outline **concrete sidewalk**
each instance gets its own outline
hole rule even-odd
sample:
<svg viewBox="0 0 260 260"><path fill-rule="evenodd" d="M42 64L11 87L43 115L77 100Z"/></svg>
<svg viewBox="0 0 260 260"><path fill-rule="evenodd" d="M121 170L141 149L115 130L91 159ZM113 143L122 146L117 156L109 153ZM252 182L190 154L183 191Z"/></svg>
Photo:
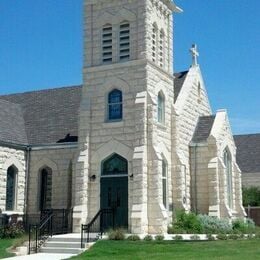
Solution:
<svg viewBox="0 0 260 260"><path fill-rule="evenodd" d="M55 254L41 253L37 253L39 254L35 254L23 256L17 256L9 258L5 258L5 259L14 260L33 260L56 260L67 259L76 255L70 254Z"/></svg>

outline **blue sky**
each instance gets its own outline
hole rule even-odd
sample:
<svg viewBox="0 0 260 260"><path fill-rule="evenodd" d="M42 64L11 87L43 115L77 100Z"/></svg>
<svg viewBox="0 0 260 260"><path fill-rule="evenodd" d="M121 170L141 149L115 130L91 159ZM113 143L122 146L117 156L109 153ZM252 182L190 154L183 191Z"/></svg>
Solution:
<svg viewBox="0 0 260 260"><path fill-rule="evenodd" d="M191 58L188 50L192 43L197 43L200 54L199 61L213 110L224 108L228 110L233 132L237 134L260 132L260 72L259 68L260 56L260 18L259 14L260 0L238 0L234 1L228 0L176 0L176 4L185 10L182 14L175 15L174 48L175 54L174 71L186 70L191 65ZM0 94L11 93L63 86L82 84L82 0L0 0Z"/></svg>

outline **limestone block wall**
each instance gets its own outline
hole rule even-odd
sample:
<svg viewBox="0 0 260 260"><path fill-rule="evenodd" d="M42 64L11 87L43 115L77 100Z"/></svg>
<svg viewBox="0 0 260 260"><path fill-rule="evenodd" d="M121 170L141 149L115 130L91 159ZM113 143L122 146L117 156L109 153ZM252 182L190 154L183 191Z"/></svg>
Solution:
<svg viewBox="0 0 260 260"><path fill-rule="evenodd" d="M49 148L40 149L31 151L30 160L29 176L28 185L28 213L31 214L38 213L40 204L40 184L41 186L40 172L43 168L47 167L51 169L52 181L52 201L51 206L55 209L66 209L71 206L70 203L72 194L72 176L75 165L74 158L75 160L75 153L77 152L77 148L74 144L70 147L62 148L62 147L54 149Z"/></svg>
<svg viewBox="0 0 260 260"><path fill-rule="evenodd" d="M215 137L216 141L217 149L217 156L220 160L220 169L222 173L219 175L221 188L222 188L223 198L220 202L222 209L227 208L230 216L236 215L239 213L243 212L242 205L242 199L241 180L240 182L241 177L241 173L236 163L236 148L230 126L227 114L225 110L221 110L217 112L215 121L213 125L212 132L211 134ZM232 183L233 205L233 209L230 209L227 205L227 189L226 187L227 183L225 175L224 152L225 149L228 149L231 155L232 159ZM223 210L222 215L226 215Z"/></svg>
<svg viewBox="0 0 260 260"><path fill-rule="evenodd" d="M145 57L145 26L144 26L146 11L145 12L146 5L146 1L132 0L116 1L98 0L100 1L92 0L86 0L84 10L85 15L84 24L84 32L85 36L84 40L85 50L84 52L85 56L85 67L97 66L102 64L102 30L103 26L108 24L112 25L113 30L113 34L112 38L113 42L113 63L117 63L119 60L119 27L121 22L128 21L130 24L130 39L131 37L130 52L131 60L140 59Z"/></svg>
<svg viewBox="0 0 260 260"><path fill-rule="evenodd" d="M171 153L172 149L171 142L171 124L172 112L171 108L174 99L173 92L173 77L157 67L149 63L147 68L148 90L149 99L148 100L148 211L149 227L150 233L155 233L166 232L168 222L171 221L172 209L172 181L171 183L172 175L172 168ZM162 162L163 160L167 162L167 202L166 208L163 204L162 173ZM164 97L165 105L165 123L158 123L158 112L157 107L158 103L157 99L160 92Z"/></svg>
<svg viewBox="0 0 260 260"><path fill-rule="evenodd" d="M7 171L10 166L14 166L17 170L15 190L15 205L13 213L17 213L22 214L24 213L25 201L25 197L26 175L26 155L25 151L12 148L4 147L0 147L0 210L1 208L4 212L6 208L6 187L7 175Z"/></svg>
<svg viewBox="0 0 260 260"><path fill-rule="evenodd" d="M88 180L82 184L82 189L78 191L76 203L80 204L88 196L88 209L84 209L83 217L82 221L85 222L90 219L97 213L100 208L100 183L101 167L102 161L112 154L117 153L128 160L129 176L133 174L133 181L129 180L129 216L130 218L132 208L141 208L145 210L143 206L147 198L145 187L145 173L147 165L146 160L146 111L145 107L146 101L146 61L130 61L132 62L90 68L86 69L84 74L85 80L85 85L83 92L81 105L79 139L80 154L87 159L84 165L88 165L87 169L81 169L81 173L78 174L79 178L76 182L82 182L84 177L88 178L93 175L98 176L93 183ZM115 88L121 90L123 95L123 119L118 122L109 122L107 119L107 107L108 93ZM133 189L141 189L143 194L137 193L133 192ZM134 161L141 157L142 155L142 163ZM142 218L148 216L141 211ZM135 159L134 154L139 156ZM144 198L141 202L139 198ZM147 222L143 219L142 222ZM131 225L131 218L129 222Z"/></svg>
<svg viewBox="0 0 260 260"><path fill-rule="evenodd" d="M256 186L260 187L260 172L255 172L257 173L242 173L242 186L245 187L249 188L250 187Z"/></svg>
<svg viewBox="0 0 260 260"><path fill-rule="evenodd" d="M173 193L173 199L177 208L184 208L188 210L190 209L190 191L191 187L190 184L191 180L190 171L190 162L189 145L192 139L199 117L202 116L211 114L211 110L206 91L199 67L191 67L189 71L181 91L174 106L173 129L176 130L172 133L173 157L173 166L174 175L173 182L173 190L179 191Z"/></svg>

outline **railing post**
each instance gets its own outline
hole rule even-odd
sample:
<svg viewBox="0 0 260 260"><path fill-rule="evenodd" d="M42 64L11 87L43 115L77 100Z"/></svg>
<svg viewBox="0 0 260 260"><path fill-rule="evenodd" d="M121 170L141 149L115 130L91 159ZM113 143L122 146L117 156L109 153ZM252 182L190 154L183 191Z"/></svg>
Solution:
<svg viewBox="0 0 260 260"><path fill-rule="evenodd" d="M30 255L31 247L31 225L29 225L29 250L28 254Z"/></svg>
<svg viewBox="0 0 260 260"><path fill-rule="evenodd" d="M83 248L83 223L81 226L81 248Z"/></svg>
<svg viewBox="0 0 260 260"><path fill-rule="evenodd" d="M36 236L36 240L35 251L37 254L38 250L38 229L36 226L35 232Z"/></svg>

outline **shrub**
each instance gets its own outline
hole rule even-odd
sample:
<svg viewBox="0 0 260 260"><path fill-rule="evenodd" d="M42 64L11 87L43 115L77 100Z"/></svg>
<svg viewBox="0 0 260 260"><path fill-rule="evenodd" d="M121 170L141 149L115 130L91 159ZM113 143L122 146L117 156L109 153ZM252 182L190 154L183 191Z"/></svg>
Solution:
<svg viewBox="0 0 260 260"><path fill-rule="evenodd" d="M209 241L214 241L215 239L215 237L211 234L207 234L206 236Z"/></svg>
<svg viewBox="0 0 260 260"><path fill-rule="evenodd" d="M240 235L236 234L231 234L227 237L229 238L227 239L236 240L240 238Z"/></svg>
<svg viewBox="0 0 260 260"><path fill-rule="evenodd" d="M196 235L193 235L189 237L191 238L189 239L194 240L200 240L200 236Z"/></svg>
<svg viewBox="0 0 260 260"><path fill-rule="evenodd" d="M222 234L218 234L217 237L218 240L227 240L228 238L226 234L220 233Z"/></svg>
<svg viewBox="0 0 260 260"><path fill-rule="evenodd" d="M124 230L120 228L117 229L108 231L108 239L111 240L124 240L125 238L125 230Z"/></svg>
<svg viewBox="0 0 260 260"><path fill-rule="evenodd" d="M139 241L140 239L141 238L137 235L130 235L127 239L127 240L132 241Z"/></svg>
<svg viewBox="0 0 260 260"><path fill-rule="evenodd" d="M173 233L179 233L180 231L187 231L184 233L201 233L202 229L202 228L201 224L196 215L197 214L191 213L187 213L184 211L178 211L180 212L176 212L176 216L173 225L173 230L172 228ZM180 232L182 233L184 232Z"/></svg>
<svg viewBox="0 0 260 260"><path fill-rule="evenodd" d="M209 234L226 233L230 233L232 230L232 226L227 219L218 219L217 217L213 217L206 215L198 215L198 219L201 225L202 229L203 232Z"/></svg>
<svg viewBox="0 0 260 260"><path fill-rule="evenodd" d="M156 241L163 241L164 240L164 236L162 235L156 235L155 238Z"/></svg>
<svg viewBox="0 0 260 260"><path fill-rule="evenodd" d="M146 241L152 241L153 239L154 238L150 235L146 235L143 240Z"/></svg>
<svg viewBox="0 0 260 260"><path fill-rule="evenodd" d="M23 226L20 224L13 224L11 225L10 225L3 227L0 228L0 239L11 238L17 238L22 236L25 232Z"/></svg>
<svg viewBox="0 0 260 260"><path fill-rule="evenodd" d="M180 235L175 235L177 236L173 236L173 239L177 241L183 240L183 237Z"/></svg>
<svg viewBox="0 0 260 260"><path fill-rule="evenodd" d="M246 219L246 221L245 221L242 219L237 219L233 221L232 224L233 231L235 231L243 233L251 233L255 230L255 226L254 222L250 219Z"/></svg>

